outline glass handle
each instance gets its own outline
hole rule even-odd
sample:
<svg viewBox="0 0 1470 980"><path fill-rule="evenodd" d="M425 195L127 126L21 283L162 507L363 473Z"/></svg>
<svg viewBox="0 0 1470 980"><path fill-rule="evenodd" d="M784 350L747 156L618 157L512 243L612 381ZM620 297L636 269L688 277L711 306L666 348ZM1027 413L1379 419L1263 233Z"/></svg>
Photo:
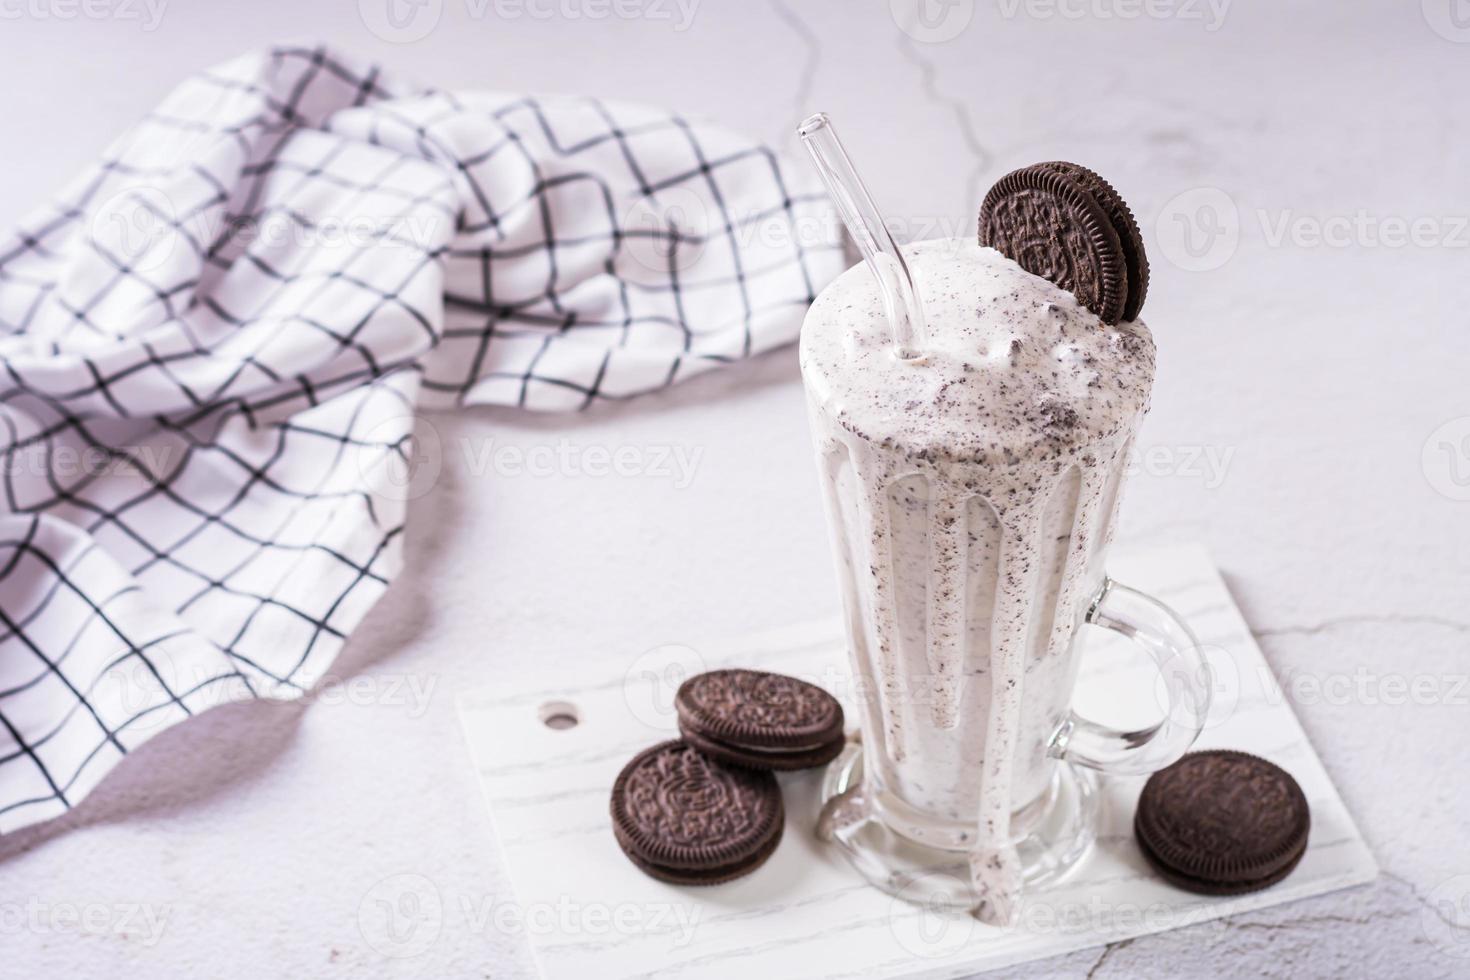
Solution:
<svg viewBox="0 0 1470 980"><path fill-rule="evenodd" d="M1167 710L1164 719L1151 727L1130 731L1117 729L1088 720L1072 712L1053 738L1050 755L1111 774L1130 775L1149 774L1174 763L1192 746L1205 724L1212 698L1207 666L1196 638L1186 623L1166 605L1143 593L1107 579L1087 612L1083 622L1116 631L1144 647L1162 674L1167 694Z"/></svg>

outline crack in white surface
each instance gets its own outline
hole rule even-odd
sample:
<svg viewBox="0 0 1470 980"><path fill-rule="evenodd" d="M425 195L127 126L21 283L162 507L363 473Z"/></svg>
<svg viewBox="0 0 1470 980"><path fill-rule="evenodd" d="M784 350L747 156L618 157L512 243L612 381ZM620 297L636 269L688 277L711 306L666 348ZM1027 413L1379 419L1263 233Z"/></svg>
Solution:
<svg viewBox="0 0 1470 980"><path fill-rule="evenodd" d="M807 54L803 61L794 97L792 115L789 123L781 135L783 139L796 129L802 120L813 111L810 106L810 99L817 70L821 60L821 48L818 36L797 14L786 0L771 0L771 5L778 18L798 36L806 50Z"/></svg>
<svg viewBox="0 0 1470 980"><path fill-rule="evenodd" d="M1470 632L1470 623L1433 615L1386 613L1382 614L1354 614L1328 618L1319 623L1258 628L1251 631L1256 638L1292 635L1314 635L1342 627L1354 625L1424 625L1435 626L1458 632Z"/></svg>
<svg viewBox="0 0 1470 980"><path fill-rule="evenodd" d="M1389 920L1398 920L1414 916L1414 910L1400 907L1379 907L1357 915L1330 912L1283 918L1277 921L1241 921L1240 915L1223 917L1218 922L1229 930L1295 933L1305 928L1321 925L1369 926ZM1444 911L1424 896L1413 882L1403 876L1387 871L1380 871L1381 876L1395 883L1416 903L1431 912L1447 926L1457 931L1470 932L1470 927L1447 916ZM1096 980L1115 952L1145 937L1136 937L1105 945L1086 973L1085 980Z"/></svg>
<svg viewBox="0 0 1470 980"><path fill-rule="evenodd" d="M1135 938L1130 938L1107 944L1098 958L1091 966L1085 976L1087 980L1094 980L1100 970L1108 961L1115 951L1125 948L1135 942Z"/></svg>
<svg viewBox="0 0 1470 980"><path fill-rule="evenodd" d="M1403 886L1409 893L1411 898L1425 909L1429 911L1448 927L1457 931L1470 933L1470 926L1446 915L1444 908L1423 895L1416 884L1407 878L1395 873L1380 870L1380 875Z"/></svg>
<svg viewBox="0 0 1470 980"><path fill-rule="evenodd" d="M1281 931L1295 931L1303 926L1329 923L1359 926L1369 925L1378 920L1402 918L1413 914L1408 911L1392 912L1388 910L1369 912L1362 916L1354 916L1330 914L1314 915L1291 918L1278 922L1235 921L1230 918L1222 919L1228 928L1242 930Z"/></svg>
<svg viewBox="0 0 1470 980"><path fill-rule="evenodd" d="M900 31L898 45L903 57L920 69L922 91L934 105L949 109L954 115L961 138L974 159L967 182L967 198L977 210L981 202L981 196L979 192L981 179L992 163L992 155L983 145L978 137L968 105L963 99L946 97L938 91L936 82L938 70L933 61L923 55L915 41L906 34Z"/></svg>

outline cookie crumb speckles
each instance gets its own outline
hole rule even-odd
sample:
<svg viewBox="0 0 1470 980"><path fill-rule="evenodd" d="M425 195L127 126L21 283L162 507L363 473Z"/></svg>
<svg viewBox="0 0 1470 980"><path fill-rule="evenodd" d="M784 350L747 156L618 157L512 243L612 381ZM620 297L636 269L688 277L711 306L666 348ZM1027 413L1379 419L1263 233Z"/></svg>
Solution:
<svg viewBox="0 0 1470 980"><path fill-rule="evenodd" d="M1066 455L1073 446L1108 440L1145 406L1154 368L1154 341L1141 321L1107 326L1062 288L1027 272L996 251L962 240L935 240L905 247L932 327L922 363L916 365L892 357L890 335L877 289L865 266L851 268L819 295L803 331L801 352L804 374L847 429L862 438L881 431L883 444L921 457L980 461L1029 456L1038 450ZM1042 396L1073 411L1036 410ZM1099 377L1108 379L1111 400L1098 399ZM1059 442L1058 420L1069 435Z"/></svg>
<svg viewBox="0 0 1470 980"><path fill-rule="evenodd" d="M1039 411L1040 423L1043 427L1055 433L1060 433L1073 428L1079 423L1079 415L1075 409L1063 403L1045 398L1041 402Z"/></svg>

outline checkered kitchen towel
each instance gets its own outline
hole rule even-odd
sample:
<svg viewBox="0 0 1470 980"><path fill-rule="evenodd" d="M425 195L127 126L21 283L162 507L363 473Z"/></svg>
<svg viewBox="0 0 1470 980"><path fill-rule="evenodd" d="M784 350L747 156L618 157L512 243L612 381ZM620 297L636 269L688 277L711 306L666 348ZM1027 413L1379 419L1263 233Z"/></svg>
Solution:
<svg viewBox="0 0 1470 980"><path fill-rule="evenodd" d="M188 80L47 207L0 244L0 821L0 832L57 815L80 800L133 745L215 704L254 697L297 698L316 681L399 567L414 411L487 403L561 412L635 396L793 340L806 304L842 264L827 206L803 168L786 169L767 148L666 112L597 100L413 89L327 49L281 48L236 60Z"/></svg>

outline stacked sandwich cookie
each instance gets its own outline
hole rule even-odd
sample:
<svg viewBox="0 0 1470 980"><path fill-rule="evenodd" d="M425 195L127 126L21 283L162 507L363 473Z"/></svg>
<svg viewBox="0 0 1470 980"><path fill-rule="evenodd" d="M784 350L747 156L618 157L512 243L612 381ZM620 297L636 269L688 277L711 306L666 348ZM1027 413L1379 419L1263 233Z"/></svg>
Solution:
<svg viewBox="0 0 1470 980"><path fill-rule="evenodd" d="M680 733L685 741L707 755L733 765L762 770L789 771L823 766L837 757L845 745L843 708L831 695L813 685L784 675L747 670L713 670L689 679L678 690L675 701Z"/></svg>
<svg viewBox="0 0 1470 980"><path fill-rule="evenodd" d="M824 765L841 753L845 743L843 709L833 696L813 685L785 675L744 669L722 669L686 679L675 699L682 739L663 742L640 753L624 767L613 786L610 810L615 839L630 861L650 876L678 885L713 885L741 877L761 866L777 848L784 828L784 804L773 770L790 771Z"/></svg>

